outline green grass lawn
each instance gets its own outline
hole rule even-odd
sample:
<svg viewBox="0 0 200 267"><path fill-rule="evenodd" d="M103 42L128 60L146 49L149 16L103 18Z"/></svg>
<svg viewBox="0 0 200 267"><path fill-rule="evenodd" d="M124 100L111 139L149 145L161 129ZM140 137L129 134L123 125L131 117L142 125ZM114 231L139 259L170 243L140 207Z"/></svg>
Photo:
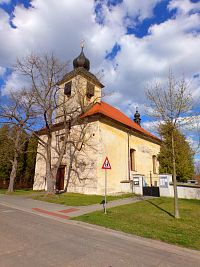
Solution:
<svg viewBox="0 0 200 267"><path fill-rule="evenodd" d="M33 197L33 199L49 202L54 203L67 205L72 206L85 206L89 205L96 204L100 203L104 198L103 196L99 195L88 195L76 193L62 193L64 194L54 195L48 195L44 194L36 196ZM125 198L132 197L135 195L131 194L122 194L124 195L112 196L107 196L107 201L110 201Z"/></svg>
<svg viewBox="0 0 200 267"><path fill-rule="evenodd" d="M45 191L34 191L31 189L17 189L13 192L8 194L11 195L30 195L34 194L33 195L42 193ZM7 193L7 189L0 189L0 194L5 194Z"/></svg>
<svg viewBox="0 0 200 267"><path fill-rule="evenodd" d="M8 189L0 189L0 194L5 194L7 190Z"/></svg>
<svg viewBox="0 0 200 267"><path fill-rule="evenodd" d="M134 234L140 236L160 240L169 243L200 250L200 200L179 200L180 212L181 219L173 219L173 198L165 198L164 197L153 199L108 209L107 215L100 211L74 218L72 219L99 225L128 233Z"/></svg>

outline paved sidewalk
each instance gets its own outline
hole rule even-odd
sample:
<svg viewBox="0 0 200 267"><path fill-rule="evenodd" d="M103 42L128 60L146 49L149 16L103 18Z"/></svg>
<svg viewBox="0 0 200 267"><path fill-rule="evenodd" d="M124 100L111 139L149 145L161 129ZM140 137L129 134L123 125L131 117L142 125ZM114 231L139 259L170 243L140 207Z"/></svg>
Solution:
<svg viewBox="0 0 200 267"><path fill-rule="evenodd" d="M28 196L13 196L0 194L0 204L9 207L24 211L33 213L38 214L42 216L49 217L53 217L59 220L64 220L69 219L72 217L74 217L89 213L100 210L104 211L102 205L98 204L86 206L69 206L41 201L32 199L27 197ZM120 200L111 201L107 203L107 208L109 208L141 201L145 199L152 198L150 197L132 197L134 198L118 199Z"/></svg>

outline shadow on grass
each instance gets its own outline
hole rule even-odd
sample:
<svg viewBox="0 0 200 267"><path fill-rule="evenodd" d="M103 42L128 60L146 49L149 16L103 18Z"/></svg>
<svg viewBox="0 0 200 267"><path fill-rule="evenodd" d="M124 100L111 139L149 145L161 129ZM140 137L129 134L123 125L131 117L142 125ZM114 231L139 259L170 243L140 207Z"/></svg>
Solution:
<svg viewBox="0 0 200 267"><path fill-rule="evenodd" d="M149 200L146 200L146 202L147 202L155 207L169 215L169 216L174 218L174 215L166 210L162 208L158 205L154 203Z"/></svg>

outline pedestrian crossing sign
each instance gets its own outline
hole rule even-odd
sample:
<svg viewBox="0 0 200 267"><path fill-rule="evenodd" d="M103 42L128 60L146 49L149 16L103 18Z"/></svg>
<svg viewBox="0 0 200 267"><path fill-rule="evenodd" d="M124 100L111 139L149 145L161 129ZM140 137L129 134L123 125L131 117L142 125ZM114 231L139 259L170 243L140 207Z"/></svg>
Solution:
<svg viewBox="0 0 200 267"><path fill-rule="evenodd" d="M102 169L111 169L111 167L110 163L108 159L108 157L106 157L102 166Z"/></svg>

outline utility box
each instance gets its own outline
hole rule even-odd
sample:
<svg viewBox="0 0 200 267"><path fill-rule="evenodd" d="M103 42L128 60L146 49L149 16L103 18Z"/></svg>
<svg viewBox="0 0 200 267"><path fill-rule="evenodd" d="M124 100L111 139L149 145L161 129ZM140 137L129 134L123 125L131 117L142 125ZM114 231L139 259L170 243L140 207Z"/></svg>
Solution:
<svg viewBox="0 0 200 267"><path fill-rule="evenodd" d="M169 185L171 184L169 183L172 183L172 174L160 174L159 177L159 182L160 194L161 196L165 196L169 197L173 195L173 187Z"/></svg>
<svg viewBox="0 0 200 267"><path fill-rule="evenodd" d="M140 174L134 174L131 176L131 180L132 192L136 194L142 195L143 193L143 186L146 181L145 180L144 175Z"/></svg>

